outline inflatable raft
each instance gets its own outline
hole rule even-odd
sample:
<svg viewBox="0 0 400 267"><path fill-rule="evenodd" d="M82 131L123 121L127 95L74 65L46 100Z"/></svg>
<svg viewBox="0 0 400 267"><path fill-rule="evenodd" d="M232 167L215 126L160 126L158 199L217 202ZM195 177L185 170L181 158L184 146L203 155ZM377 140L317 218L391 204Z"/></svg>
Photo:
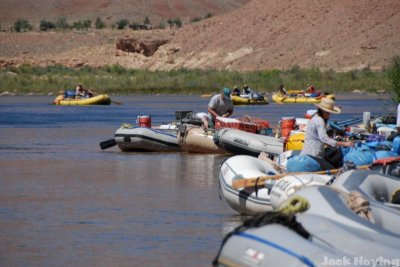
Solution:
<svg viewBox="0 0 400 267"><path fill-rule="evenodd" d="M123 151L144 151L161 152L165 152L180 151L180 148L176 138L176 134L171 134L171 131L165 130L158 130L150 128L144 127L138 127L132 128L120 127L115 133L114 138L119 148Z"/></svg>
<svg viewBox="0 0 400 267"><path fill-rule="evenodd" d="M276 103L306 103L313 104L320 103L322 97L309 97L302 95L283 95L278 93L274 93L272 96L272 100ZM332 95L325 96L334 100L335 96L331 94Z"/></svg>
<svg viewBox="0 0 400 267"><path fill-rule="evenodd" d="M332 186L344 192L356 191L361 193L364 196L370 201L377 201L391 207L394 207L400 210L400 179L397 177L391 176L374 171L360 170L350 170L338 176L333 183Z"/></svg>
<svg viewBox="0 0 400 267"><path fill-rule="evenodd" d="M54 101L54 104L59 105L109 105L111 104L111 100L109 96L107 95L98 95L88 98L81 98L77 99L73 98L65 98L64 95L58 95Z"/></svg>
<svg viewBox="0 0 400 267"><path fill-rule="evenodd" d="M217 146L230 153L234 154L238 154L254 156L258 156L262 152L264 152L271 156L277 156L283 152L283 141L279 139L269 136L252 133L239 130L231 128L223 128L216 133L214 137L214 141Z"/></svg>
<svg viewBox="0 0 400 267"><path fill-rule="evenodd" d="M287 203L291 203L292 210L297 207L305 212L294 215L293 213L271 212L251 219L238 227L225 238L220 251L214 261L214 266L284 266L288 267L295 266L370 266L374 261L374 266L400 266L398 247L400 240L400 213L396 210L377 203L369 207L371 213L368 218L363 218L349 207L347 195L326 186L305 187L296 192L295 196L282 205L288 207ZM346 265L342 261L346 259Z"/></svg>
<svg viewBox="0 0 400 267"><path fill-rule="evenodd" d="M237 96L238 95L233 95L232 94L231 99L234 105L265 105L269 103L269 101L267 98L263 97L263 99L255 99L247 97Z"/></svg>
<svg viewBox="0 0 400 267"><path fill-rule="evenodd" d="M183 124L179 126L179 132L177 136L177 141L182 150L188 152L196 153L215 154L226 154L227 152L218 147L213 141L213 137L214 133L213 131L206 130L201 127L187 124Z"/></svg>
<svg viewBox="0 0 400 267"><path fill-rule="evenodd" d="M306 186L325 184L330 181L332 177L328 175L304 174L294 176L290 175L283 177L278 180L267 180L265 186L260 188L252 187L235 189L232 184L235 179L249 178L249 179L279 174L270 163L250 156L243 155L231 157L222 164L219 175L220 186L221 194L230 207L236 211L243 214L257 214L272 210L271 195L274 187L285 188L285 194L275 195L275 202L283 202L288 198L289 194L294 192L294 188L298 188Z"/></svg>

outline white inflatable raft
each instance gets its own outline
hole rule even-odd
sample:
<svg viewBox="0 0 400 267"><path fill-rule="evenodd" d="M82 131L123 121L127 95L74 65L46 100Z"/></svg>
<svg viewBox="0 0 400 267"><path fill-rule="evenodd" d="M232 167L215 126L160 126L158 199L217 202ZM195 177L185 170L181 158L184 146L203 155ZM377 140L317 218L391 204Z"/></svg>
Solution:
<svg viewBox="0 0 400 267"><path fill-rule="evenodd" d="M279 266L291 267L304 266L400 266L399 252L400 232L400 214L397 210L389 208L379 203L370 207L373 216L374 222L360 217L347 206L345 196L333 188L325 186L314 186L301 189L294 194L299 200L299 196L308 200L309 209L302 213L297 213L295 217L285 215L281 213L268 213L246 222L230 234L223 245L219 255L214 262L214 266L268 266L272 267Z"/></svg>
<svg viewBox="0 0 400 267"><path fill-rule="evenodd" d="M261 152L265 152L269 155L276 156L283 152L283 141L274 137L251 133L231 128L223 128L216 133L214 137L214 141L217 146L221 148L230 153L238 155L239 154L243 155L258 156Z"/></svg>
<svg viewBox="0 0 400 267"><path fill-rule="evenodd" d="M156 152L158 151L163 152L180 151L180 148L176 138L176 135L172 134L170 130L158 130L150 128L144 127L138 127L132 128L120 127L115 133L114 137L117 144L119 148L123 151L151 151Z"/></svg>
<svg viewBox="0 0 400 267"><path fill-rule="evenodd" d="M222 165L219 174L219 178L221 194L231 208L243 214L257 214L272 210L271 201L271 192L275 192L275 202L278 203L285 201L295 190L301 187L327 183L332 177L327 175L305 174L295 176L291 175L283 177L278 180L268 180L265 187L257 188L253 187L238 189L232 188L233 179L252 178L256 178L262 176L274 175L279 174L268 162L246 155L239 155L228 158ZM281 192L284 188L285 192Z"/></svg>

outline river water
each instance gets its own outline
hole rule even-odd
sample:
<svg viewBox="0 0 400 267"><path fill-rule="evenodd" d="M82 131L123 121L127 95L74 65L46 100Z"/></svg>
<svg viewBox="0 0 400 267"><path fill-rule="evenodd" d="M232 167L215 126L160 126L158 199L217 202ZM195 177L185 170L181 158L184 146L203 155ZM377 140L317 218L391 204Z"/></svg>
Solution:
<svg viewBox="0 0 400 267"><path fill-rule="evenodd" d="M101 151L98 144L102 141L112 138L115 131L123 122L134 123L136 115L151 114L153 126L174 120L176 110L205 111L209 100L198 96L114 96L114 100L124 105L76 107L49 105L54 98L45 96L17 97L0 97L0 266L209 266L219 247L224 234L242 219L218 196L218 173L220 164L227 158L222 156L181 153L123 153L116 147ZM369 111L374 115L395 111L394 104L375 95L338 95L337 104L342 106L344 112L331 118L339 120L362 116L362 112ZM274 125L283 116L293 116L302 117L308 109L314 109L313 105L286 105L270 104L265 106L251 106L235 107L234 116L239 117L246 115L267 119Z"/></svg>

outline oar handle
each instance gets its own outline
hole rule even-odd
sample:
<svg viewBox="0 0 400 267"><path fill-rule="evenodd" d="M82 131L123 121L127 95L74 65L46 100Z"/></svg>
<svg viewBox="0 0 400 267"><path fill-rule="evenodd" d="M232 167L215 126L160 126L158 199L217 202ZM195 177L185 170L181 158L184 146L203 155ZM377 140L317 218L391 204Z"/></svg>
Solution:
<svg viewBox="0 0 400 267"><path fill-rule="evenodd" d="M253 178L247 178L237 179L232 181L232 188L235 189L251 187L258 186L264 186L266 181L269 180L274 180L279 179L283 177L292 175L309 174L319 174L321 175L326 174L328 175L337 173L340 169L330 169L332 170L328 170L313 172L292 172L274 175L268 176L261 176ZM362 165L364 166L360 166L356 169L366 169L370 167L370 165Z"/></svg>
<svg viewBox="0 0 400 267"><path fill-rule="evenodd" d="M106 140L99 143L101 149L103 150L114 146L118 144L117 143L115 139L114 138L112 139Z"/></svg>

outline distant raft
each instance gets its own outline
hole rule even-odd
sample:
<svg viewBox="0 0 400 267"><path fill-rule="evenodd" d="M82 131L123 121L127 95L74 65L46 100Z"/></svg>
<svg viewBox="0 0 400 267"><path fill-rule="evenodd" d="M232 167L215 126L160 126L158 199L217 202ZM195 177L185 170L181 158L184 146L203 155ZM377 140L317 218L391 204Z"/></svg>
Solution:
<svg viewBox="0 0 400 267"><path fill-rule="evenodd" d="M57 105L109 105L111 104L111 100L109 96L107 95L101 94L103 95L98 95L88 98L77 98L79 99L73 98L67 98L66 99L64 95L61 95L57 96L53 103Z"/></svg>
<svg viewBox="0 0 400 267"><path fill-rule="evenodd" d="M335 96L332 94L326 96L314 97L305 96L302 94L283 95L278 93L274 93L272 96L272 100L276 103L292 103L290 104L299 103L306 103L313 104L320 103L322 98L325 97L332 99L335 99Z"/></svg>
<svg viewBox="0 0 400 267"><path fill-rule="evenodd" d="M252 98L239 96L235 95L233 95L232 94L231 99L234 105L264 105L269 104L269 100L268 99L264 97L256 99Z"/></svg>

